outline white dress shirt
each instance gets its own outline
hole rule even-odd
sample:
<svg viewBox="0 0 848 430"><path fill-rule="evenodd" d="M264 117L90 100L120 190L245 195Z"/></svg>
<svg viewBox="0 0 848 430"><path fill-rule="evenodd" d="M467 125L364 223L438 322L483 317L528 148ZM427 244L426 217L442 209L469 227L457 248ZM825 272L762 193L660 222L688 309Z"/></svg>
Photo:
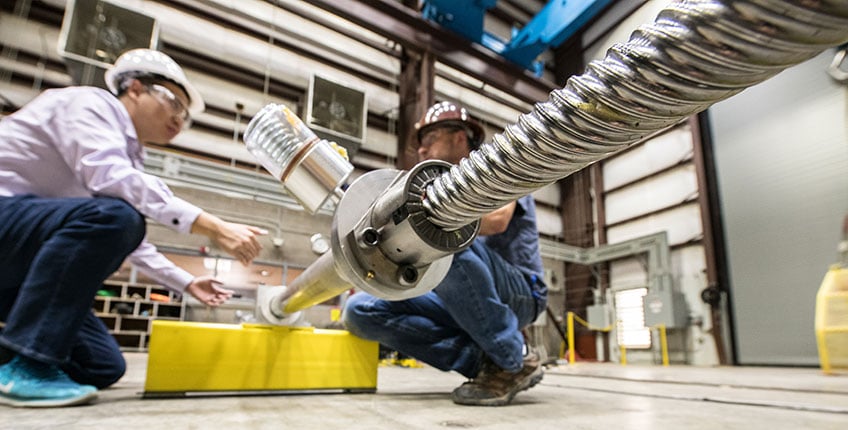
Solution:
<svg viewBox="0 0 848 430"><path fill-rule="evenodd" d="M108 196L122 198L144 215L181 233L189 232L201 209L175 196L159 178L143 172L143 148L138 140L136 131L126 108L115 96L104 90L93 87L69 87L48 90L15 113L0 121L0 196L31 194L41 197L81 197ZM176 266L160 253L145 239L128 259L144 274L174 291L182 292L194 276Z"/></svg>

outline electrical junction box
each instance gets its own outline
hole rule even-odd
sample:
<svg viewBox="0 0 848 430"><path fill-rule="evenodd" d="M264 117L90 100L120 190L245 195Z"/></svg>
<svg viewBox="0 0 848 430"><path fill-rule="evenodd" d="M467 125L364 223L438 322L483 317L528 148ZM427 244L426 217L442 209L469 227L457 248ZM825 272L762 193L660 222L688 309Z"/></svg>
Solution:
<svg viewBox="0 0 848 430"><path fill-rule="evenodd" d="M593 329L605 329L611 325L611 319L609 306L606 304L595 304L587 307L587 322L591 325Z"/></svg>
<svg viewBox="0 0 848 430"><path fill-rule="evenodd" d="M645 327L654 327L663 323L668 328L682 328L688 326L688 308L684 295L671 289L672 288L656 289L651 288L644 298Z"/></svg>

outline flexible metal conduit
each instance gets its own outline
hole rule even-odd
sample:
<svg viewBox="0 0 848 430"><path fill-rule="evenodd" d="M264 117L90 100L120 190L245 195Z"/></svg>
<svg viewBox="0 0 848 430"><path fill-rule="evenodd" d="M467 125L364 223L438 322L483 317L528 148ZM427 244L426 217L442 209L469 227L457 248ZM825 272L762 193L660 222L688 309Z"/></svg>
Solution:
<svg viewBox="0 0 848 430"><path fill-rule="evenodd" d="M712 105L848 39L848 0L739 0L681 0L670 5L660 13L655 21L636 30L627 43L614 45L603 60L589 63L587 73L570 78L564 88L553 91L547 101L535 105L534 109L506 129L429 185L423 203L431 222L448 230L457 229L518 198L607 157Z"/></svg>

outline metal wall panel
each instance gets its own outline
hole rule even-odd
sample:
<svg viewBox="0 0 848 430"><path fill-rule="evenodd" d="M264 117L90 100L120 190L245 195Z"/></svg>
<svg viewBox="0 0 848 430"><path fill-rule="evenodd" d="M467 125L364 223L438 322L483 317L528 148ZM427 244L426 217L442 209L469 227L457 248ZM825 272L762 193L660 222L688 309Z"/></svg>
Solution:
<svg viewBox="0 0 848 430"><path fill-rule="evenodd" d="M674 246L692 241L700 238L703 231L700 216L700 207L694 202L689 204L660 212L626 223L610 227L607 231L608 243L617 243L638 237L662 231L667 232L670 245Z"/></svg>
<svg viewBox="0 0 848 430"><path fill-rule="evenodd" d="M691 159L693 151L692 129L688 126L681 126L670 130L611 159L604 161L603 190L607 191L630 183L673 166L683 161Z"/></svg>
<svg viewBox="0 0 848 430"><path fill-rule="evenodd" d="M606 222L611 224L675 206L688 201L698 194L698 184L694 165L686 164L670 171L649 178L621 189L606 194L605 203L605 208L608 214Z"/></svg>

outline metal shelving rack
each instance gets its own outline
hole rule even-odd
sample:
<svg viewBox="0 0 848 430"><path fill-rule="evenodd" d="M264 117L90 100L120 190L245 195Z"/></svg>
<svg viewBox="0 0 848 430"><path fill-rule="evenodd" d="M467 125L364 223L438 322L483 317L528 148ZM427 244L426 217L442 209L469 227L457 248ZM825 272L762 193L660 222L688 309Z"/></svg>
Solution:
<svg viewBox="0 0 848 430"><path fill-rule="evenodd" d="M180 296L159 285L143 284L129 282L105 281L101 290L110 292L114 295L97 295L94 301L93 308L95 315L101 319L115 338L123 351L130 351L134 352L147 351L153 320L162 320L183 321L185 314L185 303Z"/></svg>

